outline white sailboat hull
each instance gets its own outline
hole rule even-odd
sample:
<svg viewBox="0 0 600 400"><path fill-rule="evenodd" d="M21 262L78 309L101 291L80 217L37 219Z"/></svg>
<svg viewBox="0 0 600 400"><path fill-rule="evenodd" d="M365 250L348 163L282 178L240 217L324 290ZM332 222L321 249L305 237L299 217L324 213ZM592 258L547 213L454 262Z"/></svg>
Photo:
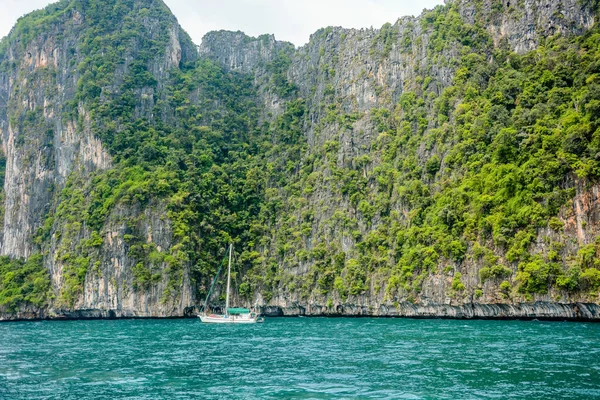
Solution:
<svg viewBox="0 0 600 400"><path fill-rule="evenodd" d="M261 322L264 322L264 318L261 317L256 313L244 308L229 308L230 303L231 266L233 249L233 245L231 242L229 249L229 259L227 281L226 297L225 310L226 314L206 314L206 312L202 312L198 316L203 323L232 324L253 324ZM211 293L219 275L221 269L219 269L207 297L203 310L206 310L206 306Z"/></svg>
<svg viewBox="0 0 600 400"><path fill-rule="evenodd" d="M203 323L233 324L252 324L257 323L264 322L264 318L258 316L244 315L233 315L203 314L197 315Z"/></svg>

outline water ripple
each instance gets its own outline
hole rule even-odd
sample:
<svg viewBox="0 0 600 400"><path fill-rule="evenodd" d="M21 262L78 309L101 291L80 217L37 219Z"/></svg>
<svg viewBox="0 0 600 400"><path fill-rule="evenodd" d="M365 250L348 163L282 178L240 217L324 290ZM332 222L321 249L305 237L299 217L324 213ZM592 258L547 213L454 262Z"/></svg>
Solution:
<svg viewBox="0 0 600 400"><path fill-rule="evenodd" d="M600 324L588 324L509 321L483 321L299 318L295 319L268 319L265 324L253 326L228 326L204 325L195 320L60 321L0 324L0 399L79 399L98 398L147 399L178 398L234 399L279 398L322 399L354 398L441 399L569 399L600 398Z"/></svg>

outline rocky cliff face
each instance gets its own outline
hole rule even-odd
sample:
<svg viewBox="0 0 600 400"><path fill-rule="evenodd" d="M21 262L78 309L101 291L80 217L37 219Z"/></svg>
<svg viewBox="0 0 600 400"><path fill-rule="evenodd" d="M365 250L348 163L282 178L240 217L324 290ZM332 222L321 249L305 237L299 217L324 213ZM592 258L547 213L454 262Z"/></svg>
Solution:
<svg viewBox="0 0 600 400"><path fill-rule="evenodd" d="M485 18L488 23L487 27L496 46L500 45L503 40L517 53L524 53L536 49L542 39L558 34L573 34L580 35L595 24L595 15L593 11L592 2L581 2L576 0L554 1L518 0L497 2L493 1L485 1L481 3L464 1L460 2L461 10L461 16L470 23L474 23L477 16Z"/></svg>
<svg viewBox="0 0 600 400"><path fill-rule="evenodd" d="M458 317L528 317L598 319L598 292L548 284L547 290L517 291L529 264L508 254L524 228L511 228L513 232L464 234L441 244L421 238L411 243L411 229L427 220L423 210L466 173L449 158L466 139L460 135L469 95L462 88L484 91L497 79L491 70L546 45L550 36L575 37L591 30L597 17L594 2L571 0L452 1L418 17L406 17L377 29L323 28L312 35L308 44L298 49L267 35L252 39L240 32L210 32L197 50L161 1L115 0L104 6L92 1L63 1L20 21L0 48L0 130L6 162L4 218L0 253L21 259L41 252L53 286L46 308L24 307L8 319L66 315L72 317L182 316L198 304L210 276L196 270L203 261L194 259L195 239L209 247L202 235L219 235L218 229L195 214L175 211L189 201L190 186L168 196L151 196L134 185L132 165L159 157L161 150L128 139L138 133L126 124L134 120L142 138L170 136L168 125L205 135L205 143L212 143L208 130L216 110L226 107L225 95L205 100L211 90L197 85L218 75L215 71L201 78L186 74L198 60L207 59L228 71L251 78L255 87L243 95L251 96L257 108L257 128L249 117L235 129L251 132L266 128L285 156L289 146L300 146L301 160L287 161L286 179L266 178L260 238L253 238L250 251L243 254L245 276L237 281L248 286L235 295L238 302L263 303L268 314L439 316ZM566 277L583 248L593 253L598 235L598 184L569 172L560 187L571 196L559 206L553 224L537 227L525 246L534 261L536 254L560 268L549 275ZM165 163L191 172L206 158L188 162L180 155L165 159ZM297 143L286 143L277 133L289 125L302 131ZM274 152L264 155L266 172L280 161ZM130 160L128 146L140 146L143 158ZM482 90L470 80L481 73ZM182 148L196 156L197 149L184 143ZM261 148L246 135L247 147ZM418 269L407 272L409 257ZM129 107L126 117L113 111ZM493 272L487 279L481 272L484 267ZM119 196L108 194L119 186ZM302 112L289 111L301 104Z"/></svg>
<svg viewBox="0 0 600 400"><path fill-rule="evenodd" d="M391 295L387 269L402 263L394 244L379 244L381 250L372 250L377 261L361 259L361 246L378 232L393 235L388 228L395 223L378 213L369 218L343 189L332 184L340 171L350 169L358 172L358 179L365 178L362 188L369 203L377 206L382 195L380 182L385 156L377 150L388 137L382 132L380 115L393 115L400 106L404 94L417 94L404 99L416 103L423 99L423 117L428 118L422 128L425 132L448 128L435 121L435 100L455 83L456 73L465 55L471 52L485 55L479 63L491 62L497 49L525 55L554 35L579 36L594 26L596 15L592 4L570 1L486 1L478 2L448 1L447 5L416 18L407 17L378 29L325 28L313 34L308 44L290 54L287 75L307 104L303 130L308 144L307 156L331 160L323 165L311 164L312 174L299 184L307 189L302 195L283 193L291 204L287 211L293 215L292 222L280 220L272 237L272 243L283 242L291 249L275 257L281 266L281 284L274 290L270 304L292 314L352 314L351 307L360 315L391 315L397 311L381 312L381 306L409 300L418 304L409 310L398 311L398 315L445 314L442 308L477 303L509 303L534 299L550 303L558 301L598 301L597 293L569 293L552 288L547 292L528 295L512 294L512 299L498 287L502 280L480 278L485 264L475 256L456 262L441 256L437 271L423 276L416 295L409 289ZM595 217L598 210L594 195L597 185L565 178L564 187L572 189L576 196L561 208L559 216L566 229L557 232L551 228L538 229L529 251L533 254L545 254L557 247L564 268L572 265L580 249L594 244L597 236ZM265 54L262 42L251 38L231 40L228 35L212 33L203 44L203 53L233 70L263 74L265 62L274 58ZM367 271L362 279L363 286L350 295L322 288L323 274L342 274L344 283L350 273L348 260L357 261ZM400 197L406 183L402 178L387 189L391 194L385 203L396 222L408 229L411 210ZM331 254L341 254L347 261L342 270L323 269L316 253L325 248ZM520 267L506 259L506 246L491 244L501 263L512 264L508 285L517 286ZM428 159L448 152L443 146L422 144L416 153L422 167ZM513 312L489 312L490 316L524 317L527 313ZM273 255L282 253L282 247L273 244L266 252ZM467 289L456 292L456 275ZM274 88L267 82L262 93L273 94ZM416 311L420 305L431 305L431 311ZM400 129L401 122L393 122L392 129ZM395 165L400 170L406 155ZM335 264L335 256L328 260L324 262ZM440 188L432 187L432 195ZM399 119L408 117L400 112ZM375 266L364 266L373 261Z"/></svg>
<svg viewBox="0 0 600 400"><path fill-rule="evenodd" d="M6 194L1 254L25 259L35 252L45 252L45 266L50 272L54 298L53 305L60 314L62 309L106 309L119 316L160 316L175 315L191 302L188 282L175 301L160 301L167 283L166 279L158 283L151 292L134 291L132 269L135 265L129 254L129 246L122 237L133 230L126 222L129 217L144 218L135 228L157 247L167 249L171 246L170 222L165 218L165 204L157 203L143 209L118 206L107 216L100 243L93 251L95 262L93 266L84 265L84 278L73 278L73 261L83 253L80 243L90 237L92 229L79 219L87 201L92 177L112 168L112 158L102 141L92 132L94 116L81 95L84 74L90 73L89 57L98 57L86 48L91 33L101 40L103 31L94 26L99 17L108 17L113 10L78 1L68 2L64 1L23 19L3 42L0 79L0 130L7 167L4 188ZM122 13L130 13L149 35L145 40L157 40L160 35L166 36L159 53L147 62L147 69L160 85L153 87L140 87L135 90L135 114L152 119L155 104L171 71L184 62L197 58L195 47L162 2L127 2ZM120 63L105 83L104 92L118 91L140 53L143 39L133 37L119 55ZM66 207L64 190L76 186L80 191L80 198ZM125 29L126 22L118 20L109 30ZM73 293L65 293L65 288L73 289ZM145 6L156 9L150 13Z"/></svg>

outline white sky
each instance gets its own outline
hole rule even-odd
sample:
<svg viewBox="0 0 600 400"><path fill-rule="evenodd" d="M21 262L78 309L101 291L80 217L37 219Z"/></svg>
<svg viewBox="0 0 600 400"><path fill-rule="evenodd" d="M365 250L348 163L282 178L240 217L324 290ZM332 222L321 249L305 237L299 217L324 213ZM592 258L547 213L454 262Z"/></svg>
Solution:
<svg viewBox="0 0 600 400"><path fill-rule="evenodd" d="M251 36L256 36L266 33L274 33L277 39L290 41L299 46L307 42L310 35L320 28L330 26L342 26L348 28L379 27L387 22L394 23L399 17L407 15L419 15L424 8L430 9L439 4L443 4L443 0L165 0L183 27L190 35L196 44L200 44L202 38L205 33L212 30L240 30ZM0 38L6 36L19 17L36 9L42 8L55 1L43 0L0 0Z"/></svg>

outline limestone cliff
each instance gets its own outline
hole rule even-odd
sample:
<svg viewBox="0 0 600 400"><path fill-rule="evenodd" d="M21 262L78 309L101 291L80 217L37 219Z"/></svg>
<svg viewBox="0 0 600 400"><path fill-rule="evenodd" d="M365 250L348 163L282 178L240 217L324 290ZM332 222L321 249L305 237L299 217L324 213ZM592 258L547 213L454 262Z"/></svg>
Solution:
<svg viewBox="0 0 600 400"><path fill-rule="evenodd" d="M25 304L7 311L2 318L183 316L199 305L220 262L224 242L234 239L241 249L235 301L263 305L267 314L428 316L600 319L595 279L600 207L593 145L594 63L583 56L585 43L575 51L589 67L583 76L572 77L558 69L561 38L583 38L595 27L598 6L594 1L507 0L451 1L417 17L404 17L379 29L323 28L312 35L307 45L298 48L267 35L252 39L240 32L210 32L197 49L161 0L65 0L23 18L0 46L0 130L6 163L4 213L0 252L15 259L41 254L52 285L44 307ZM480 169L498 157L498 170L519 162L497 139L508 135L510 147L521 151L534 141L536 132L568 132L574 139L557 151L556 180L514 183L520 189L543 186L517 214L544 214L537 219L510 221L502 214L519 196L494 201L505 189L472 198L468 194L483 186ZM558 97L581 116L561 116L556 126L542 119L551 109L536 109L537 103L551 105ZM526 57L535 53L551 74L538 77L521 65L536 64ZM553 93L533 99L516 79L542 81L534 90ZM578 137L574 119L590 129ZM477 96L489 102L489 108L477 109ZM571 56L564 61L564 69L577 68ZM507 80L508 88L494 88L495 82ZM577 84L573 102L564 101ZM548 137L540 149L554 146ZM582 150L581 140L589 141L589 149ZM477 182L465 189L462 180ZM579 274L590 275L578 284Z"/></svg>
<svg viewBox="0 0 600 400"><path fill-rule="evenodd" d="M272 255L283 252L276 242L286 242L289 250L275 257L282 266L280 284L269 294L270 304L280 307L284 313L384 315L394 314L390 305L406 302L433 306L432 310L423 313L444 314L443 306L479 303L509 303L535 300L549 302L598 302L597 293L567 293L559 289L551 289L546 294L508 295L497 287L503 280L481 278L481 270L486 263L477 256L455 262L444 257L438 258L438 271L423 276L416 295L410 290L390 291L389 270L401 262L393 245L385 244L380 252L375 251L376 267L366 267L357 250L369 236L380 231L390 236L389 219L377 213L368 218L344 191L331 184L339 170L354 169L365 179L362 188L371 204L377 204L381 193L383 154L377 151L382 141L382 120L374 115L388 109L386 116L395 113L405 93L418 93L410 101L424 100L423 116L429 119L422 128L425 132L443 128L435 119L435 100L455 83L456 73L465 54L475 51L483 55L490 63L497 49L525 55L554 35L572 36L581 35L594 26L596 16L592 2L564 1L448 1L446 5L416 18L406 17L377 29L347 29L336 27L325 28L312 35L309 43L290 54L287 77L307 104L303 130L308 146L307 157L330 158L329 164L319 167L310 164L313 173L299 184L306 188L303 195L283 193L290 203L300 203L287 209L294 215L292 222L281 220L272 234L272 246L264 252ZM579 250L593 245L597 237L597 184L566 178L563 185L577 193L573 199L561 208L559 216L565 231L556 231L551 228L538 229L529 251L533 254L546 254L556 248L565 269L572 264ZM278 47L271 42L268 47L260 40L251 38L231 40L229 34L208 34L201 51L227 68L263 75L266 63L274 58L267 51ZM348 260L359 262L367 271L360 288L352 295L329 292L323 274L349 275ZM386 204L396 222L408 227L411 211L399 194L406 182L396 181L388 190L392 193ZM330 253L344 255L347 264L336 271L319 265L320 245ZM417 163L424 166L428 158L445 155L442 147L422 144L417 151ZM505 246L492 244L500 262L507 264ZM514 287L518 281L519 270L515 261L508 282ZM267 80L261 90L270 96L277 89ZM455 291L456 275L467 290ZM402 310L398 315L419 315L421 311ZM527 316L513 309L504 315L516 317ZM333 148L333 153L323 154L326 147ZM333 256L326 263L336 264ZM392 123L392 130L401 123ZM401 169L402 158L396 168Z"/></svg>
<svg viewBox="0 0 600 400"><path fill-rule="evenodd" d="M99 28L94 25L111 10L80 1L64 1L22 19L3 42L0 79L0 130L6 163L4 218L0 250L3 255L24 258L41 251L46 254L44 265L50 271L55 309L107 309L120 316L162 316L177 314L191 302L189 284L183 286L179 297L172 301L160 301L167 281L159 282L151 292L132 291L132 269L135 265L128 255L129 248L122 235L132 230L125 222L126 216L145 217L136 229L158 246L167 249L171 246L170 222L165 218L164 204L156 203L142 209L117 206L107 215L100 244L93 248L95 263L93 267L85 266L86 277L74 277L73 262L82 252L78 244L92 234L92 230L76 215L79 208L85 207L90 181L98 172L112 169L112 158L100 139L92 132L93 116L81 95L84 74L98 74L88 62L99 54L90 53L90 34L98 34L97 40L106 40L107 30L127 29L132 22L123 20L110 27ZM104 84L103 92L117 91L130 72L130 65L138 58L143 40L157 40L160 35L166 36L159 53L145 65L159 85L135 89L136 114L152 119L154 103L161 98L160 92L171 71L182 63L197 58L195 47L161 1L147 2L129 2L121 13L130 13L143 28L145 38L131 38L119 55L120 63ZM68 207L63 199L65 187L79 189L81 197ZM82 289L75 289L74 279L83 281ZM64 292L71 287L75 290L71 293Z"/></svg>

